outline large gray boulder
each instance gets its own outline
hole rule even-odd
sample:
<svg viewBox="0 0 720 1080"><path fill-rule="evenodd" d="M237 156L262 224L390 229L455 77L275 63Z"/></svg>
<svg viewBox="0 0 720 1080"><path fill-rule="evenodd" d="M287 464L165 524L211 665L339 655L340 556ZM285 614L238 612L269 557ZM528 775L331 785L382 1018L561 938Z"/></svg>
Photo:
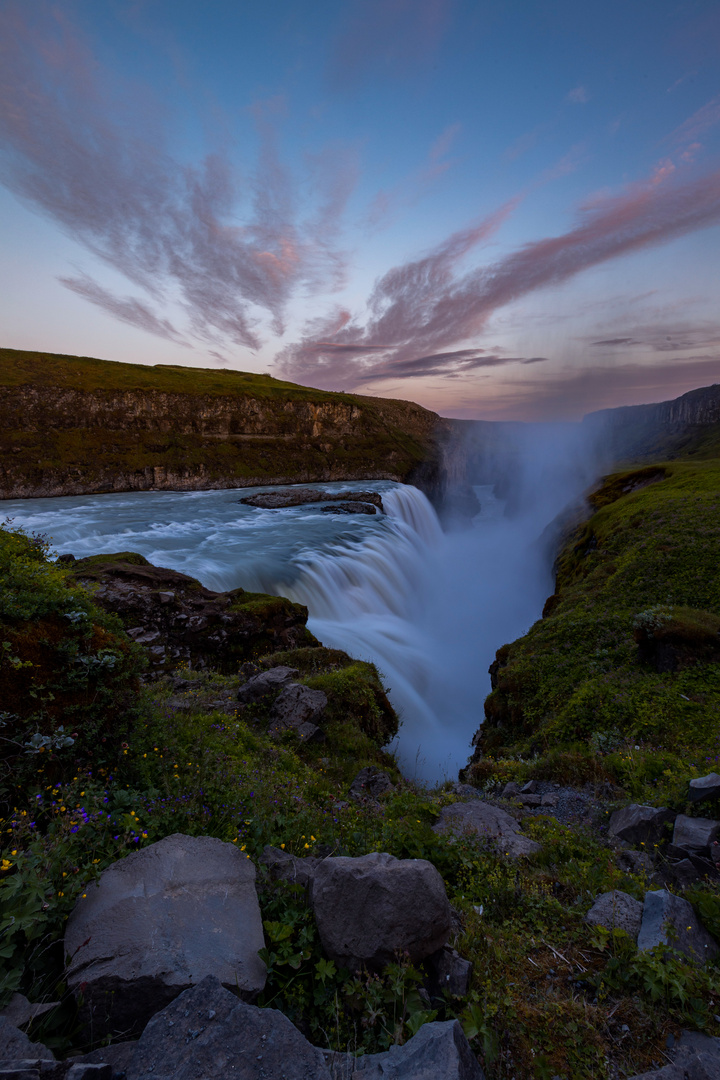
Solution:
<svg viewBox="0 0 720 1080"><path fill-rule="evenodd" d="M720 776L716 772L691 780L689 784L689 801L693 803L707 799L720 797Z"/></svg>
<svg viewBox="0 0 720 1080"><path fill-rule="evenodd" d="M659 808L638 804L630 804L612 814L608 827L608 834L633 845L642 845L650 849L665 837L665 824L673 821L676 815L673 811L663 807Z"/></svg>
<svg viewBox="0 0 720 1080"><path fill-rule="evenodd" d="M258 1008L239 1000L221 985L218 979L209 975L202 982L181 994L175 1001L153 1017L143 1032L126 1067L126 1080L221 1080L231 1077L236 1080L332 1080L321 1050L312 1046L283 1013L269 1008Z"/></svg>
<svg viewBox="0 0 720 1080"><path fill-rule="evenodd" d="M366 1055L353 1059L351 1055L334 1055L334 1074L339 1079L346 1080L484 1080L484 1073L473 1053L458 1020L442 1022L437 1021L423 1025L414 1037L402 1046L394 1046L384 1053Z"/></svg>
<svg viewBox="0 0 720 1080"><path fill-rule="evenodd" d="M364 965L374 969L379 969L406 952L413 963L422 960L446 944L451 932L451 911L442 877L432 864L424 860L401 860L385 853L372 853L358 858L342 857L326 858L316 867L310 886L310 899L323 949L328 957L343 965L356 969Z"/></svg>
<svg viewBox="0 0 720 1080"><path fill-rule="evenodd" d="M88 885L86 898L79 900L67 924L64 953L69 956L68 985L77 996L82 995L82 1017L92 1025L94 1038L106 1033L139 1031L152 1014L165 1006L184 990L212 974L242 996L252 999L264 986L267 972L257 953L265 945L255 883L255 867L234 845L212 838L175 834L113 864L102 874L97 885Z"/></svg>
<svg viewBox="0 0 720 1080"><path fill-rule="evenodd" d="M298 669L291 668L286 666L276 666L251 677L240 688L238 692L238 701L243 704L255 704L285 688L298 673Z"/></svg>
<svg viewBox="0 0 720 1080"><path fill-rule="evenodd" d="M585 917L585 922L591 925L599 925L610 930L621 929L636 942L641 927L643 910L643 903L636 900L628 894L619 890L612 890L599 896Z"/></svg>
<svg viewBox="0 0 720 1080"><path fill-rule="evenodd" d="M675 821L672 844L677 848L697 854L708 854L710 847L720 836L720 821L701 818L694 818L684 815L678 815Z"/></svg>
<svg viewBox="0 0 720 1080"><path fill-rule="evenodd" d="M639 951L648 950L658 945L666 945L700 964L717 956L720 952L718 944L699 919L692 905L686 900L663 889L646 893L641 926L637 942Z"/></svg>
<svg viewBox="0 0 720 1080"><path fill-rule="evenodd" d="M6 1068L12 1063L19 1060L35 1060L51 1062L55 1061L54 1055L48 1048L41 1044L32 1042L30 1038L11 1023L4 1017L0 1016L0 1068Z"/></svg>
<svg viewBox="0 0 720 1080"><path fill-rule="evenodd" d="M505 811L482 800L472 800L453 804L443 808L433 829L437 833L450 833L456 835L470 835L489 840L500 854L505 854L513 858L528 855L540 850L541 845L521 833L518 823L514 817Z"/></svg>
<svg viewBox="0 0 720 1080"><path fill-rule="evenodd" d="M310 689L304 685L290 682L282 691L273 704L270 714L269 734L276 738L287 731L293 731L304 741L316 740L323 737L318 725L325 711L328 700L324 691Z"/></svg>

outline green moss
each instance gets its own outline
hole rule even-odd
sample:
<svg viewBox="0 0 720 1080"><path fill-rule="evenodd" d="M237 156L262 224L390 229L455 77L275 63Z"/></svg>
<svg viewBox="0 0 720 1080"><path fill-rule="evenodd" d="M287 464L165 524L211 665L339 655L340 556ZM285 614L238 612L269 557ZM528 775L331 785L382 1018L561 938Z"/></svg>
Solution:
<svg viewBox="0 0 720 1080"><path fill-rule="evenodd" d="M612 743L650 746L693 759L701 756L715 763L720 735L720 462L700 463L677 462L616 474L606 480L590 501L599 508L573 535L557 559L557 590L546 617L533 625L527 635L499 651L496 688L487 700L480 749L495 758L546 752L581 742L598 748ZM662 782L660 762L653 781Z"/></svg>

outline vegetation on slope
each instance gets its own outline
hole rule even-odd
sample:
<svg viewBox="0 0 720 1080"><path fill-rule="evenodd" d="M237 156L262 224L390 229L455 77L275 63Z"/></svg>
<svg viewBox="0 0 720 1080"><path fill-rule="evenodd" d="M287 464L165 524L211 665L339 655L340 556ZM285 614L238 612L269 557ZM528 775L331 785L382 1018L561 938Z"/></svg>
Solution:
<svg viewBox="0 0 720 1080"><path fill-rule="evenodd" d="M609 476L590 499L595 511L573 534L558 558L556 593L546 605L546 615L522 638L498 651L495 689L486 701L486 720L479 736L480 751L488 758L531 757L565 749L586 754L591 774L609 776L639 795L648 792L629 774L639 770L668 794L669 777L677 787L699 766L710 772L720 752L720 464L716 459L700 463L677 462ZM480 755L468 775L478 778L493 768ZM631 765L622 750L634 746Z"/></svg>
<svg viewBox="0 0 720 1080"><path fill-rule="evenodd" d="M266 842L297 854L361 854L379 850L403 857L430 859L439 869L461 922L455 947L476 965L468 997L429 1000L419 992L423 974L401 957L381 974L353 975L324 959L312 918L297 887L273 886L259 873L269 977L262 1004L283 1009L317 1044L371 1052L408 1038L427 1020L459 1015L490 1080L609 1077L617 1067L629 1075L660 1059L667 1035L689 1025L716 1033L720 986L716 972L653 954L640 955L620 932L611 936L587 926L582 919L597 893L619 887L641 898L647 881L621 871L598 833L567 828L548 816L526 819L524 829L542 843L542 852L517 864L483 842L449 839L431 831L441 808L457 797L449 790L424 791L403 780L382 746L395 728L376 670L335 650L312 647L265 657L261 664L291 663L309 685L325 690L329 699L326 743L302 745L290 734L278 742L267 737L263 709L243 713L217 707L218 698L236 693L238 675L183 670L142 687L134 683L142 655L65 568L48 563L43 541L0 528L2 588L9 598L0 616L0 640L8 642L2 675L18 710L23 701L16 689L38 675L39 705L32 717L4 717L24 738L4 758L0 864L0 1004L18 989L35 1001L61 1000L30 1032L62 1053L83 1045L73 1000L65 989L62 932L69 912L101 871L121 856L175 832L215 836L235 844L257 862ZM359 805L348 799L348 784L367 763L385 768L397 786L380 804ZM77 681L78 657L95 658L111 648L118 662L93 669L94 693L112 707L102 743L83 679ZM24 666L16 642L44 636L49 611L65 632L50 643L38 670ZM54 711L56 688L66 695L63 708L75 710L71 746L57 738L62 711ZM709 888L697 892L708 925L720 932L720 898ZM34 723L52 742L31 744Z"/></svg>
<svg viewBox="0 0 720 1080"><path fill-rule="evenodd" d="M0 489L6 497L171 486L239 486L243 484L381 477L404 478L438 454L435 440L440 418L413 403L317 390L262 375L223 370L118 363L99 359L0 349Z"/></svg>

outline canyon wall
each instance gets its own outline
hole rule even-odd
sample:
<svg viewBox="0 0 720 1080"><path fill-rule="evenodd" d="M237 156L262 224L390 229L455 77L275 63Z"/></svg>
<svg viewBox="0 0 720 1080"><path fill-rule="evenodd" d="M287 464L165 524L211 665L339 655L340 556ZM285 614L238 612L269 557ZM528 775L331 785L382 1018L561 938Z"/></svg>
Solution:
<svg viewBox="0 0 720 1080"><path fill-rule="evenodd" d="M136 490L191 490L288 483L386 479L436 484L442 471L442 444L447 437L448 422L414 403L319 391L260 375L189 368L148 367L84 358L0 350L0 496L4 499Z"/></svg>

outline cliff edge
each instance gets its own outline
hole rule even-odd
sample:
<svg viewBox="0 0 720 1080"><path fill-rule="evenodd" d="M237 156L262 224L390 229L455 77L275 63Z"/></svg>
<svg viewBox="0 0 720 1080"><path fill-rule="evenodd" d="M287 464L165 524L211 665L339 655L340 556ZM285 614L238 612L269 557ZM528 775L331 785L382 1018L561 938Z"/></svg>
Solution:
<svg viewBox="0 0 720 1080"><path fill-rule="evenodd" d="M149 366L46 353L0 349L0 499L139 490L192 490L275 484L385 479L418 482L430 490L439 471L446 421L415 403L316 390L258 374L174 366Z"/></svg>

